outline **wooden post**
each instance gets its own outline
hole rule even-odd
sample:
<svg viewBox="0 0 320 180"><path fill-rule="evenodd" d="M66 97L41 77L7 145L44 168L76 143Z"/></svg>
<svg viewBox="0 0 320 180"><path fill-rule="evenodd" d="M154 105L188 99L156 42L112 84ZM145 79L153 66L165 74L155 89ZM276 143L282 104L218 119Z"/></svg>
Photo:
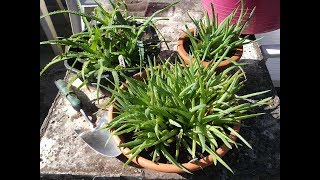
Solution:
<svg viewBox="0 0 320 180"><path fill-rule="evenodd" d="M65 9L61 1L62 0L56 0L56 1L58 5L61 10L65 10ZM63 14L67 22L69 22L70 21L68 15L65 13Z"/></svg>
<svg viewBox="0 0 320 180"><path fill-rule="evenodd" d="M57 39L57 34L53 25L51 18L48 16L46 17L40 21L42 27L49 41L50 40ZM40 0L40 16L48 13L47 7L44 0ZM56 55L63 53L62 47L59 45L51 45L53 50Z"/></svg>

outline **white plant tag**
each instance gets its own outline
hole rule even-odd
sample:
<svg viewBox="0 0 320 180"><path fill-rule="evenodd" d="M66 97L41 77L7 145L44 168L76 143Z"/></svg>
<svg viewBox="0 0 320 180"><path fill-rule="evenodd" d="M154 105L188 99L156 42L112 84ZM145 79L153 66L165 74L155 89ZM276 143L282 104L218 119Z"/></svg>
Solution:
<svg viewBox="0 0 320 180"><path fill-rule="evenodd" d="M125 62L123 56L121 55L119 55L118 58L119 63L121 67L125 68L126 66L125 67Z"/></svg>
<svg viewBox="0 0 320 180"><path fill-rule="evenodd" d="M78 77L72 84L73 86L78 87L83 83Z"/></svg>

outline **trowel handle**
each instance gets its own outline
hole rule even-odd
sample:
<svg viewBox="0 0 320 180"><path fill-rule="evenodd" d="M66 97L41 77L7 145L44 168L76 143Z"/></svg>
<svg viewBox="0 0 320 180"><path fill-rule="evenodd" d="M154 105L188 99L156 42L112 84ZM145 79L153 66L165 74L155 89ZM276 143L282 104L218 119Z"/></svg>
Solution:
<svg viewBox="0 0 320 180"><path fill-rule="evenodd" d="M94 125L85 113L82 108L82 104L80 100L73 91L72 91L70 87L68 91L67 84L64 80L59 79L55 81L55 84L59 90L66 98L70 103L71 105L74 109L82 114L87 122L88 122L93 129Z"/></svg>
<svg viewBox="0 0 320 180"><path fill-rule="evenodd" d="M63 80L61 79L59 79L55 81L55 84L59 90L66 98L70 103L75 110L79 112L82 107L82 104L79 98L78 99L76 95L71 89L70 87L68 90L67 85L67 83Z"/></svg>

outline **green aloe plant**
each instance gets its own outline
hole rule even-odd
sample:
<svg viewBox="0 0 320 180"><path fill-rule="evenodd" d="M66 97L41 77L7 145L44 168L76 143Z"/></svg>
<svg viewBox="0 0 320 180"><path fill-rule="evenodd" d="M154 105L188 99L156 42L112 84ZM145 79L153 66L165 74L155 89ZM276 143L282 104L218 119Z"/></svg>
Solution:
<svg viewBox="0 0 320 180"><path fill-rule="evenodd" d="M126 6L125 1L119 1L115 2L111 0L109 1L113 9L110 11L106 11L101 4L95 1L98 5L94 10L94 15L84 13L83 8L78 0L79 12L67 10L54 11L40 17L40 19L47 16L64 13L79 15L85 24L86 31L74 34L69 37L56 40L43 41L39 44L54 44L65 45L66 49L65 53L56 56L50 63L46 65L40 73L40 75L51 66L56 63L70 59L74 59L73 67L78 61L82 63L81 70L67 82L69 88L73 81L80 77L84 80L82 84L78 89L92 80L96 81L97 89L97 94L99 94L99 87L101 87L101 79L105 73L111 74L115 85L119 84L118 72L139 69L141 69L146 58L151 55L156 55L157 49L161 42L158 38L157 40L143 38L147 29L151 27L160 33L153 24L162 18L155 18L156 15L164 11L178 3L176 2L162 9L157 11L151 17L138 17L128 16L127 10L119 7Z"/></svg>
<svg viewBox="0 0 320 180"><path fill-rule="evenodd" d="M111 90L115 97L114 107L117 109L116 116L105 128L113 130L113 135L123 135L131 133L128 142L118 145L121 147L127 147L131 149L128 153L132 153L134 155L124 164L128 164L135 157L143 151L153 152L152 159L153 163L160 156L165 158L173 164L190 173L178 160L180 156L187 156L180 153L182 149L186 149L192 158L197 158L196 154L197 146L201 153L206 152L214 156L214 164L219 162L232 172L231 168L216 154L215 150L220 146L219 141L223 142L230 149L234 144L237 148L238 143L234 142L230 137L228 133L232 132L246 145L251 148L248 142L239 134L232 129L232 125L243 125L238 121L264 114L260 113L252 112L253 108L267 104L272 97L265 98L253 103L245 102L244 99L263 94L269 91L257 92L245 95L238 96L236 95L244 85L245 79L245 74L236 66L229 67L220 73L215 72L217 67L230 50L230 46L219 58L212 62L206 67L202 67L200 56L195 54L194 60L187 67L182 60L180 66L176 61L173 65L168 58L163 65L156 66L149 61L149 67L146 72L146 79L142 81L123 75L127 80L127 84L123 84L128 90L121 89ZM171 149L175 149L175 153L169 153Z"/></svg>
<svg viewBox="0 0 320 180"><path fill-rule="evenodd" d="M231 51L245 44L253 42L248 39L249 35L242 38L240 36L249 22L255 10L255 6L248 16L248 9L244 10L244 2L245 1L241 0L241 7L240 14L238 18L236 24L231 22L236 16L239 6L235 9L220 23L218 23L218 17L215 13L214 8L212 3L211 5L212 15L210 20L208 12L205 12L205 16L203 19L197 20L193 18L188 14L189 17L192 21L195 28L194 34L191 32L189 27L185 24L186 30L185 32L190 41L190 48L202 58L202 60L206 60L210 61L216 56L225 52L228 47L231 47ZM225 59L229 59L231 57L226 56ZM258 39L254 41L258 41Z"/></svg>

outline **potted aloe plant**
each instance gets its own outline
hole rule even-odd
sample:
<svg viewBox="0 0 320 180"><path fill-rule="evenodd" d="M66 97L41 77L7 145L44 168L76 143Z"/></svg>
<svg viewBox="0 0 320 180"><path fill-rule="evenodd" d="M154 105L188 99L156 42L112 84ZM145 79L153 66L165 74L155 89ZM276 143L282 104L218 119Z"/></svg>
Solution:
<svg viewBox="0 0 320 180"><path fill-rule="evenodd" d="M240 14L236 22L232 23L235 19L239 6L235 9L220 23L218 23L218 17L215 13L213 5L211 3L211 16L209 16L208 12L203 13L205 14L204 19L197 20L193 18L188 14L190 19L191 19L195 28L190 28L185 24L186 30L182 34L177 43L178 49L177 48L178 53L184 61L188 64L190 63L190 57L189 52L191 49L201 57L202 63L205 67L213 60L219 58L218 54L223 54L229 46L231 49L225 58L218 66L218 71L225 69L231 65L235 62L239 61L242 55L243 51L243 45L253 42L249 40L249 34L240 39L240 37L248 24L255 10L254 7L248 16L247 11L248 10L244 10L243 0L241 0Z"/></svg>
<svg viewBox="0 0 320 180"><path fill-rule="evenodd" d="M100 3L96 2L98 6L95 9L93 15L85 14L79 0L78 1L80 12L65 10L56 11L42 16L40 18L56 14L65 13L75 14L81 16L85 24L86 30L76 34L71 35L70 37L57 40L51 40L42 42L39 44L55 44L66 45L66 52L57 56L40 72L40 75L48 68L52 65L59 62L68 60L66 64L69 69L75 69L76 65L80 68L75 71L75 75L67 83L69 88L73 81L80 77L83 79L83 83L78 88L91 82L96 83L97 89L97 94L99 94L99 87L106 85L101 83L103 80L114 85L119 84L118 72L122 71L126 72L141 69L144 65L148 56L156 56L159 51L159 44L161 41L148 33L151 31L160 33L153 24L159 19L153 18L158 14L176 4L176 2L156 12L152 16L145 18L137 18L133 16L128 16L128 11L119 7L125 5L121 0L115 3L111 0L109 2L113 8L110 12L105 10Z"/></svg>
<svg viewBox="0 0 320 180"><path fill-rule="evenodd" d="M205 68L201 63L200 57L194 53L194 61L190 61L188 67L184 62L172 64L167 60L161 65L156 66L149 61L149 68L137 74L133 78L123 75L126 79L126 83L116 90L111 90L115 96L115 100L108 110L109 122L105 127L112 131L113 138L122 152L128 159L125 164L133 162L143 167L159 171L172 173L191 172L201 169L213 163L220 163L232 172L231 168L225 163L222 158L234 144L237 148L236 138L238 138L251 149L249 144L239 133L242 121L265 113L252 112L255 107L267 104L271 97L260 100L254 103L245 102L245 99L268 92L268 91L259 92L238 96L237 94L245 84L245 74L235 66L231 66L220 73L216 71L219 63L223 60L230 48L222 54L219 54L219 60L210 62Z"/></svg>

